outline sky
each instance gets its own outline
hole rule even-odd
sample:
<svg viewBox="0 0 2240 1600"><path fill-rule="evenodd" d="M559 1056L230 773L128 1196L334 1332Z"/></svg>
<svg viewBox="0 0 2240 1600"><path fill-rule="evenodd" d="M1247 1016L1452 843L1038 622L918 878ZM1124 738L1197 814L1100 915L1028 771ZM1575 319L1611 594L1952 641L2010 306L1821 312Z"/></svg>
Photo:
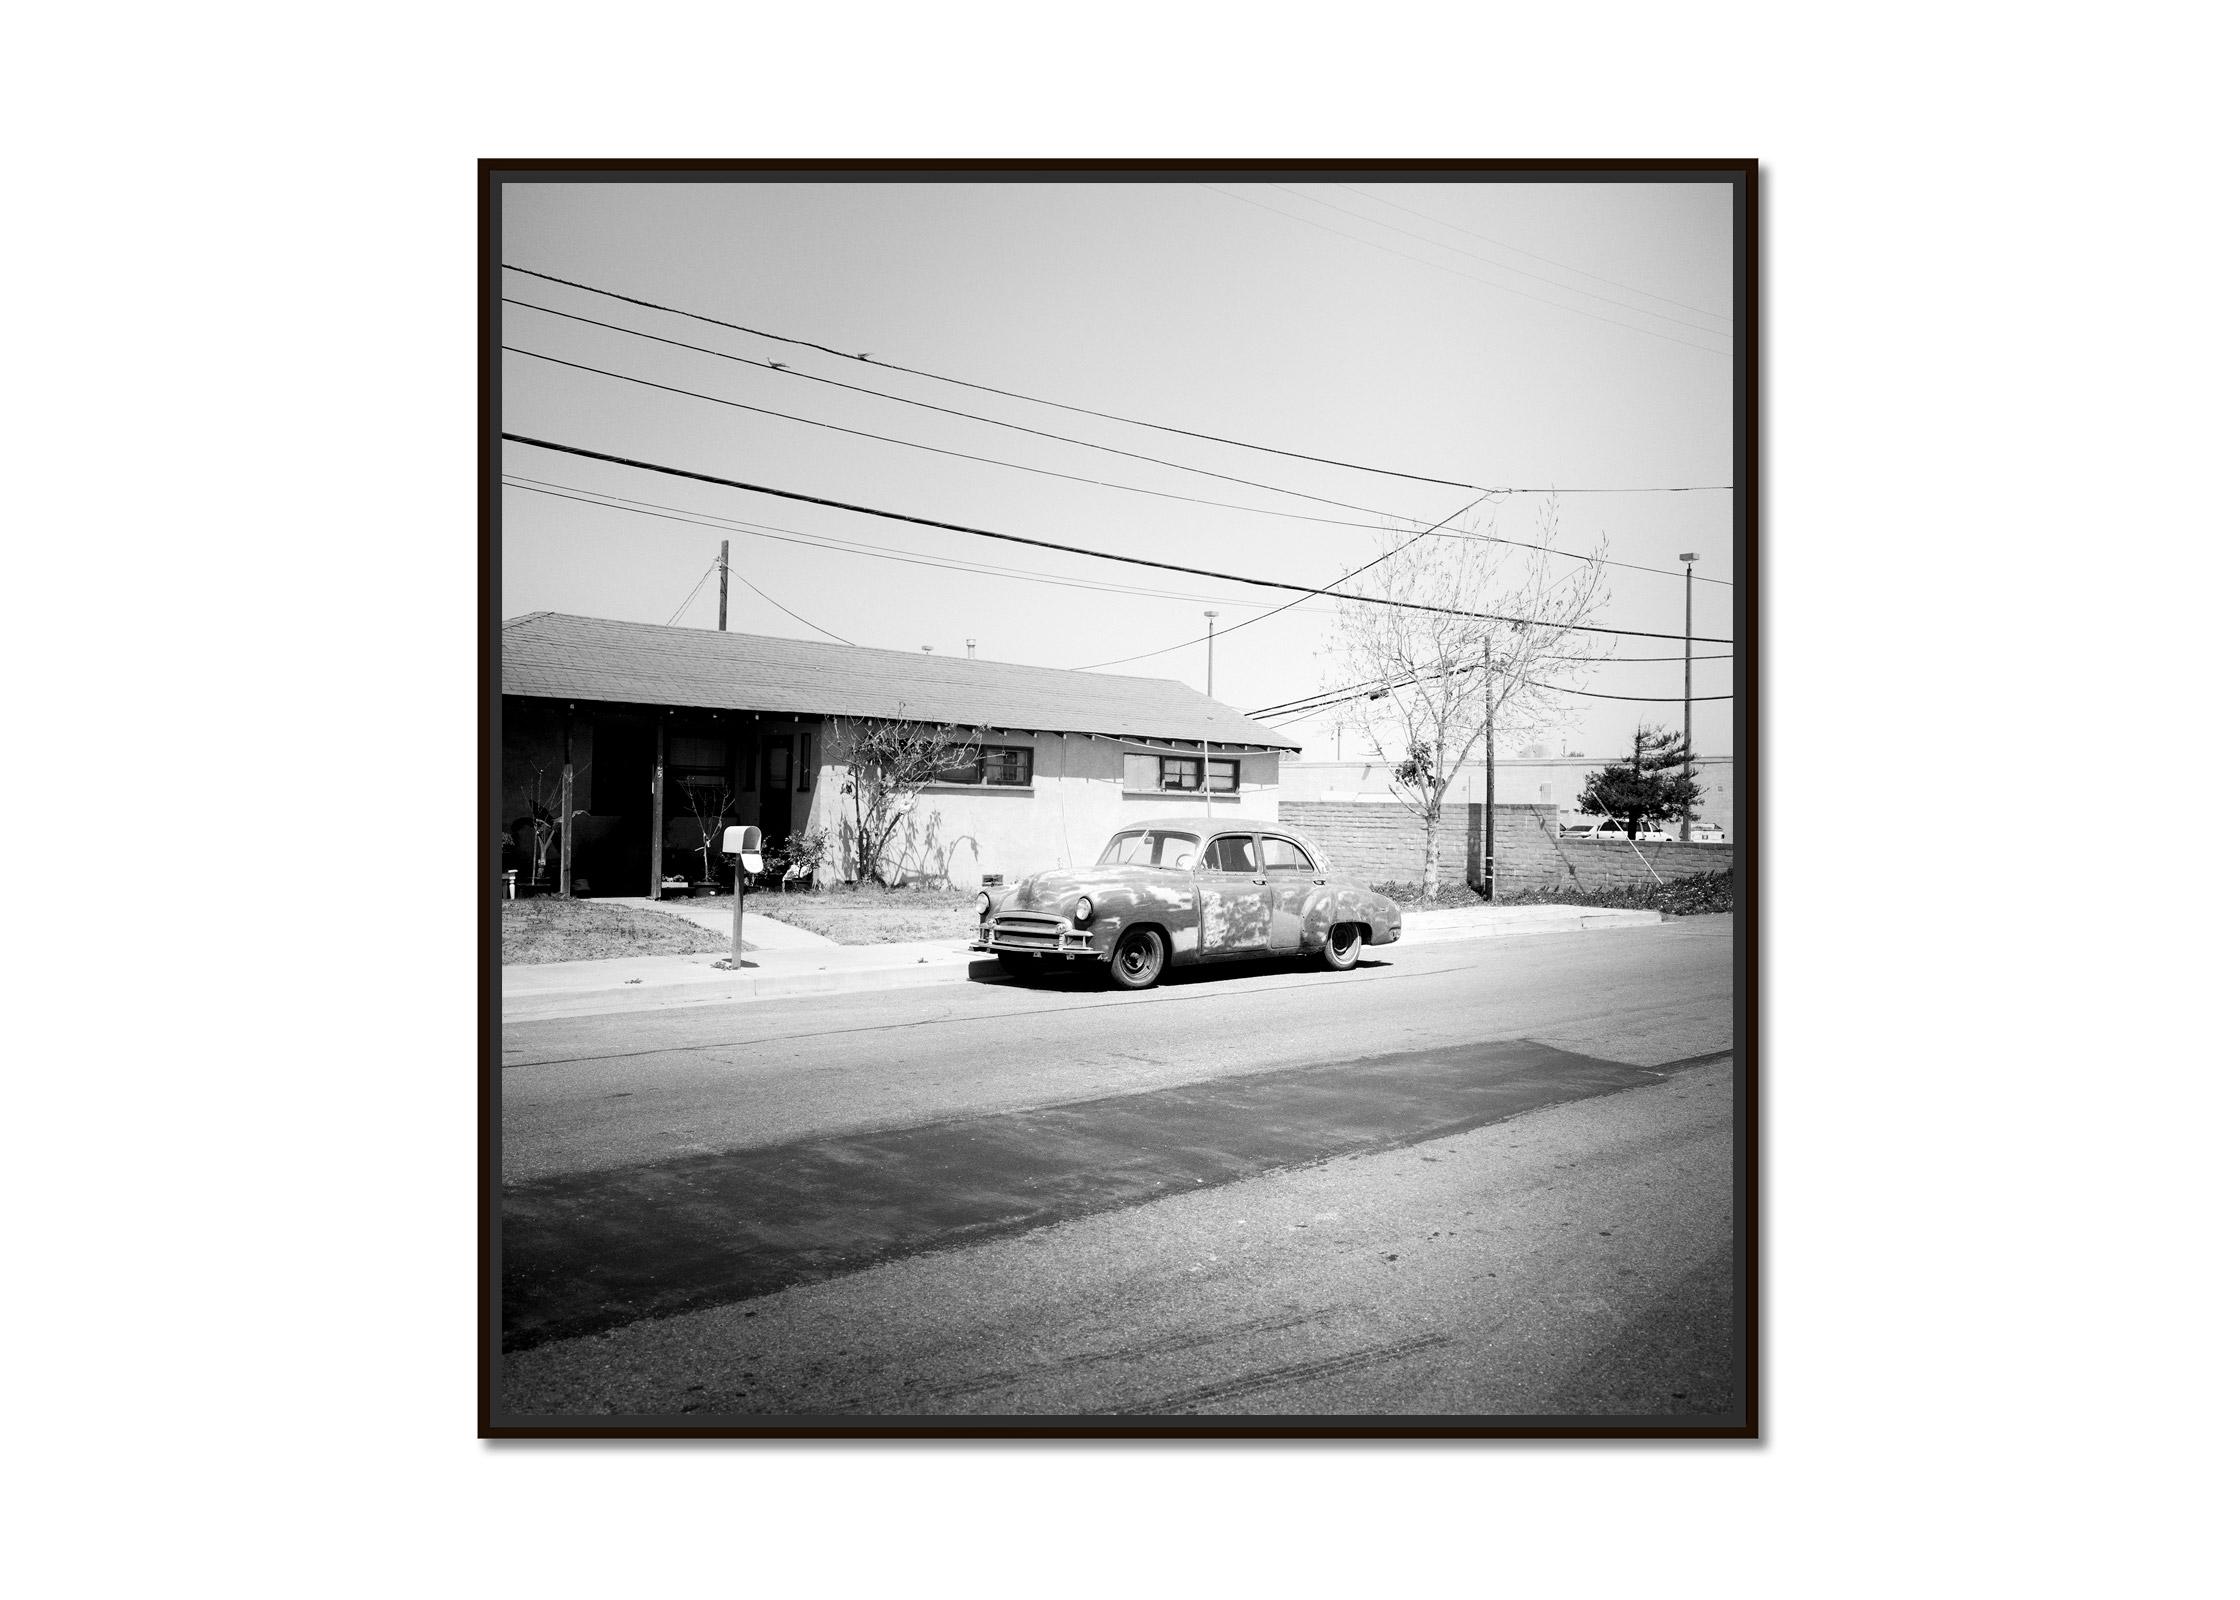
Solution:
<svg viewBox="0 0 2240 1600"><path fill-rule="evenodd" d="M1110 554L1319 587L1377 555L1380 533L1437 523L1530 538L1557 487L1558 547L1582 553L1608 541L1606 625L1676 638L1603 637L1614 657L1680 657L1686 590L1678 555L1694 551L1695 692L1730 693L1734 558L1731 195L1713 184L1299 182L1261 172L1248 181L980 182L512 183L503 194L502 259L513 265L760 331L745 333L513 271L503 276L502 412L508 432L756 484ZM502 607L714 628L718 542L732 540L731 630L962 655L1207 684L1206 610L1216 611L1211 692L1247 713L1350 680L1333 657L1331 602L1282 591L994 541L508 443L502 457ZM1561 744L1596 756L1623 751L1637 721L1679 726L1680 704L1567 696ZM1680 697L1678 659L1601 663L1577 685L1605 696ZM1730 701L1696 704L1697 750L1732 753ZM1339 755L1334 712L1287 726L1310 760ZM1144 422L1293 453L1287 456L1135 425Z"/></svg>

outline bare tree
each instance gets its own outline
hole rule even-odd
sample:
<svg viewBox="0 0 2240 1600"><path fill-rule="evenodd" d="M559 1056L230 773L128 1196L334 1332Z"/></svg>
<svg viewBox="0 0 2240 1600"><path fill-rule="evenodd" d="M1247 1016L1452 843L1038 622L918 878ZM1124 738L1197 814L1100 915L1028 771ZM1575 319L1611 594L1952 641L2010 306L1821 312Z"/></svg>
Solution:
<svg viewBox="0 0 2240 1600"><path fill-rule="evenodd" d="M562 817L561 784L558 779L547 780L545 766L539 764L531 766L529 778L520 785L519 792L526 811L508 824L508 832L518 841L525 830L529 838L525 848L532 862L531 883L539 886L545 881L550 852L561 831ZM579 818L589 814L586 810L576 807L571 816ZM586 762L578 771L577 782L590 770Z"/></svg>
<svg viewBox="0 0 2240 1600"><path fill-rule="evenodd" d="M701 840L699 848L703 864L702 883L716 882L710 859L732 814L734 795L720 780L697 780L687 778L683 785L688 805Z"/></svg>
<svg viewBox="0 0 2240 1600"><path fill-rule="evenodd" d="M1542 506L1532 538L1497 543L1500 506L1449 533L1385 535L1386 557L1343 585L1336 627L1331 666L1343 685L1371 685L1369 693L1349 703L1340 718L1393 767L1392 793L1423 825L1422 887L1427 896L1437 894L1440 874L1439 825L1445 797L1465 762L1489 732L1525 738L1562 720L1560 691L1602 654L1592 635L1578 630L1597 615L1607 598L1602 541L1582 560L1556 553L1560 509L1553 496Z"/></svg>
<svg viewBox="0 0 2240 1600"><path fill-rule="evenodd" d="M842 852L857 879L888 884L891 854L918 794L943 773L962 769L976 763L984 728L909 721L902 705L893 719L839 719L835 724L834 761L846 771L841 791L851 814L842 827Z"/></svg>

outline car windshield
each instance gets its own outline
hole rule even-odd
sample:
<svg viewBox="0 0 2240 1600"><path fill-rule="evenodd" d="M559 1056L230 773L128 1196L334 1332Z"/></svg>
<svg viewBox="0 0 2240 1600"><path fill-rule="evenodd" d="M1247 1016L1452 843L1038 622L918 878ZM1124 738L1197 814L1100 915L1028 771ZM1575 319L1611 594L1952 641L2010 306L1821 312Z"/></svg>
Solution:
<svg viewBox="0 0 2240 1600"><path fill-rule="evenodd" d="M1199 844L1198 835L1167 829L1143 829L1114 835L1097 862L1101 866L1148 866L1184 870L1194 865Z"/></svg>

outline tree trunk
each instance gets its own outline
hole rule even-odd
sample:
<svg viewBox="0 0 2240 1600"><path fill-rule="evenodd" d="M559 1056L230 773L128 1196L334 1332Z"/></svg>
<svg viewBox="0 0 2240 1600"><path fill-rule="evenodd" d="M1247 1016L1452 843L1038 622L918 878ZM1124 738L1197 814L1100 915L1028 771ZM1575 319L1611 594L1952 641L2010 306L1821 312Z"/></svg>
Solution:
<svg viewBox="0 0 2240 1600"><path fill-rule="evenodd" d="M1439 886L1438 808L1429 806L1425 812L1425 839L1422 889L1426 900L1435 897Z"/></svg>

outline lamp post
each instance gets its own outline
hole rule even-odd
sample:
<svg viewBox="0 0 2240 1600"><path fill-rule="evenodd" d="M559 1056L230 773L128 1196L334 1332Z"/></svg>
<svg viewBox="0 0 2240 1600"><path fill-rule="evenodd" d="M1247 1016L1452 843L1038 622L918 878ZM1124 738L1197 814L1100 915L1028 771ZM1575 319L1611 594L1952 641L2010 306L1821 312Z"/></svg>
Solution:
<svg viewBox="0 0 2240 1600"><path fill-rule="evenodd" d="M1685 565L1684 656L1684 688L1683 692L1684 720L1683 744L1685 757L1683 777L1692 784L1693 769L1692 720L1692 587L1693 565L1699 557L1695 552L1683 552L1679 557ZM1684 808L1681 820L1681 840L1686 843L1692 839L1692 806Z"/></svg>
<svg viewBox="0 0 2240 1600"><path fill-rule="evenodd" d="M1213 624L1219 613L1214 610L1207 610L1203 613L1207 621L1207 649L1206 694L1211 699L1213 690Z"/></svg>

